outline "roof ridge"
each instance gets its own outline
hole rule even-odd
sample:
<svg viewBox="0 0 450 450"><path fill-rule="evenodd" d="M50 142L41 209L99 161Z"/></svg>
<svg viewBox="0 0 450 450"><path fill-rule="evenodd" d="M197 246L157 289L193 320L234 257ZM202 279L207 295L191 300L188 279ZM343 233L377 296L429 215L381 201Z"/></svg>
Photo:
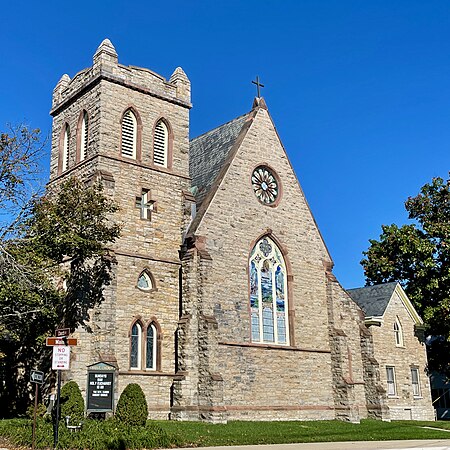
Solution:
<svg viewBox="0 0 450 450"><path fill-rule="evenodd" d="M230 124L231 123L246 116L252 112L250 111L234 118L233 119L205 132L191 139L190 138L190 143L202 137L219 129L220 128Z"/></svg>
<svg viewBox="0 0 450 450"><path fill-rule="evenodd" d="M396 284L399 282L397 281L391 281L389 282L385 282L379 283L372 285L359 287L355 288L345 289L347 291L351 291L364 289L373 288L380 286L386 286L392 284Z"/></svg>

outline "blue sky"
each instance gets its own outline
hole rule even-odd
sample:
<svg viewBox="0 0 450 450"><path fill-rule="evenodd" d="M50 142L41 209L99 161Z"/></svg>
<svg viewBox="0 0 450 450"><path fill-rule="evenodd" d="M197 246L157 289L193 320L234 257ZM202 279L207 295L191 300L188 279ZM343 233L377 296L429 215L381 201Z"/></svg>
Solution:
<svg viewBox="0 0 450 450"><path fill-rule="evenodd" d="M71 76L91 64L95 49L105 37L111 39L123 64L147 67L168 78L177 66L182 66L192 82L191 137L196 136L249 110L255 93L251 80L258 74L265 86L262 92L335 264L334 272L343 286L349 288L364 285L364 276L359 262L370 238L378 238L382 224L405 223L407 219L403 204L408 196L417 194L421 186L435 176L447 177L450 165L450 3L446 0L335 0L276 0L146 1L37 2L29 0L2 4L2 25L0 32L0 129L8 123L26 122L49 135L51 128L50 110L52 89L64 72ZM47 172L48 159L42 163Z"/></svg>

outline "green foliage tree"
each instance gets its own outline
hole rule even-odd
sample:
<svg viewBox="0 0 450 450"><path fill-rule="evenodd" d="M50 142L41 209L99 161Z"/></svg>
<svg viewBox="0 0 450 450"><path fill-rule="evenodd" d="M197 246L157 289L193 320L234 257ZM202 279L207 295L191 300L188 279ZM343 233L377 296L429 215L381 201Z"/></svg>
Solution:
<svg viewBox="0 0 450 450"><path fill-rule="evenodd" d="M148 413L148 407L146 399L141 387L138 384L132 383L128 384L120 396L115 413L115 417L120 421L129 425L136 426L143 426L146 424Z"/></svg>
<svg viewBox="0 0 450 450"><path fill-rule="evenodd" d="M89 310L103 302L103 288L110 283L115 260L108 247L120 235L120 227L111 220L111 214L117 211L117 207L103 192L100 184L88 185L74 178L52 185L43 197L32 195L37 191L30 188L42 149L38 131L30 131L25 127L20 127L10 134L4 133L0 134L0 212L8 209L9 213L0 223L0 405L0 418L25 414L30 396L29 374L31 370L37 368L49 373L50 356L49 349L45 347L45 338L53 333L57 326L69 327L73 332L79 325L89 330ZM25 200L27 191L30 197Z"/></svg>
<svg viewBox="0 0 450 450"><path fill-rule="evenodd" d="M395 224L383 227L379 240L370 240L370 248L364 253L365 257L361 262L365 272L367 285L393 281L399 281L427 325L429 366L429 370L443 373L450 377L450 179L433 178L432 182L424 185L417 196L408 198L404 205L413 223L399 227Z"/></svg>
<svg viewBox="0 0 450 450"><path fill-rule="evenodd" d="M81 393L80 389L78 385L75 381L68 381L61 389L61 420L65 420L65 417L70 416L70 423L77 423L83 420L84 416L84 400Z"/></svg>
<svg viewBox="0 0 450 450"><path fill-rule="evenodd" d="M49 261L62 272L65 288L63 301L59 302L57 310L60 326L70 328L72 332L80 325L89 330L89 311L103 301L103 288L111 283L112 275L112 266L115 262L115 258L107 247L120 236L120 226L111 220L111 214L118 210L117 205L104 195L102 185L97 183L90 186L73 177L56 186L34 204L30 218L26 221L26 231L23 242L26 247L31 247L34 253L40 257Z"/></svg>

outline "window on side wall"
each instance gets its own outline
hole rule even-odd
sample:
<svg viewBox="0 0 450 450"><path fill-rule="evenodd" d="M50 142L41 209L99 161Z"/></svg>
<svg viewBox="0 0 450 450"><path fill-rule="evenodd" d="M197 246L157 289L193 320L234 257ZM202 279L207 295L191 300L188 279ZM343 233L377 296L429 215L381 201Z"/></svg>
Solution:
<svg viewBox="0 0 450 450"><path fill-rule="evenodd" d="M130 342L130 369L141 369L142 351L142 327L139 322L135 322L132 327L131 331Z"/></svg>
<svg viewBox="0 0 450 450"><path fill-rule="evenodd" d="M63 137L62 146L61 158L62 158L61 170L62 172L66 171L69 167L69 159L70 155L69 151L70 145L70 128L68 124L66 124L64 133Z"/></svg>
<svg viewBox="0 0 450 450"><path fill-rule="evenodd" d="M395 368L393 367L388 367L390 366L386 367L387 383L387 395L391 397L397 395L396 387L395 372Z"/></svg>
<svg viewBox="0 0 450 450"><path fill-rule="evenodd" d="M81 128L80 149L80 161L82 161L86 158L87 152L88 141L89 123L89 119L88 115L86 111L84 111L82 121Z"/></svg>
<svg viewBox="0 0 450 450"><path fill-rule="evenodd" d="M421 395L420 385L419 374L419 369L416 367L412 367L411 370L411 379L413 392L413 396L416 397L420 397Z"/></svg>
<svg viewBox="0 0 450 450"><path fill-rule="evenodd" d="M277 245L269 236L265 236L257 242L251 253L249 261L250 291L250 314L252 343L270 343L284 345L289 345L287 281L286 265L281 251Z"/></svg>
<svg viewBox="0 0 450 450"><path fill-rule="evenodd" d="M403 334L402 327L400 321L398 317L396 317L394 324L394 333L396 346L401 347L405 346L404 345Z"/></svg>
<svg viewBox="0 0 450 450"><path fill-rule="evenodd" d="M122 118L121 131L121 152L122 156L129 158L136 159L137 137L137 120L135 115L131 109L128 109L124 114Z"/></svg>
<svg viewBox="0 0 450 450"><path fill-rule="evenodd" d="M168 145L169 141L168 130L167 126L163 120L159 120L155 127L154 134L154 139L153 160L154 164L160 166L164 167L168 167Z"/></svg>

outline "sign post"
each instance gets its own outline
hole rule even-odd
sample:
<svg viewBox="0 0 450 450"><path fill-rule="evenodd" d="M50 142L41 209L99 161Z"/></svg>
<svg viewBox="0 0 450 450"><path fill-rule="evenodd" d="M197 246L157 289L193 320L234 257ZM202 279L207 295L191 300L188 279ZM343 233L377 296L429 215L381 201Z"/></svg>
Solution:
<svg viewBox="0 0 450 450"><path fill-rule="evenodd" d="M54 447L56 450L58 443L59 426L60 414L60 402L61 380L61 370L69 370L70 364L70 345L77 345L77 339L69 338L70 329L66 328L56 330L56 336L47 338L46 343L47 346L53 346L52 369L57 371L57 398L55 419L54 426Z"/></svg>
<svg viewBox="0 0 450 450"><path fill-rule="evenodd" d="M38 399L38 385L42 385L43 383L44 377L44 373L36 370L32 370L30 374L30 381L35 384L35 396L34 409L33 418L32 441L32 450L36 449L35 448L36 423L36 418Z"/></svg>

